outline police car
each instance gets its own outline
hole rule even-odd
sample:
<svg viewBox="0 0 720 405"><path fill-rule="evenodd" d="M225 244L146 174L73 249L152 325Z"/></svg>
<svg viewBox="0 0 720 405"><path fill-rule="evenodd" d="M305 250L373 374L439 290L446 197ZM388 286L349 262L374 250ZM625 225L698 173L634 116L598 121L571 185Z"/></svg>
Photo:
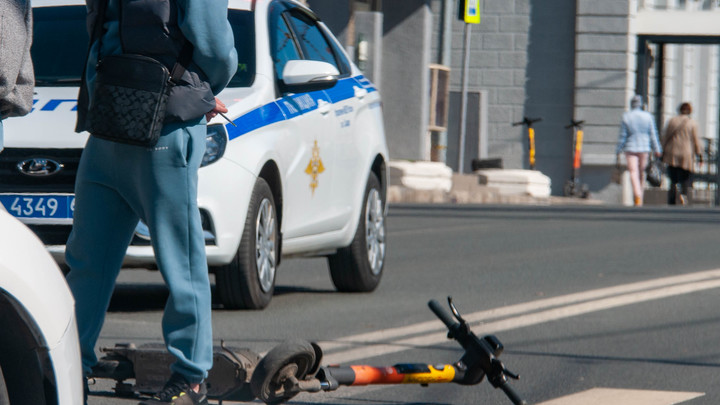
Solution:
<svg viewBox="0 0 720 405"><path fill-rule="evenodd" d="M386 255L385 225L388 152L385 139L380 97L376 88L354 65L325 25L306 7L292 0L229 0L228 18L233 28L239 59L237 74L219 97L228 107L227 119L217 115L208 125L207 148L199 174L199 201L210 271L216 274L216 292L226 308L263 309L272 299L280 257L326 256L334 286L343 292L370 292L380 283ZM29 116L5 120L5 149L0 155L0 200L9 212L34 229L58 261L64 261L64 245L71 228L74 205L74 180L80 156L88 134L74 134L78 85L87 50L86 9L82 0L33 0L34 38L32 54L36 72L35 106ZM140 222L124 262L127 267L153 268L155 262L146 227Z"/></svg>
<svg viewBox="0 0 720 405"><path fill-rule="evenodd" d="M0 331L0 393L0 404L45 404L74 405L83 403L82 369L73 297L60 270L39 239L25 226L6 212L0 206Z"/></svg>

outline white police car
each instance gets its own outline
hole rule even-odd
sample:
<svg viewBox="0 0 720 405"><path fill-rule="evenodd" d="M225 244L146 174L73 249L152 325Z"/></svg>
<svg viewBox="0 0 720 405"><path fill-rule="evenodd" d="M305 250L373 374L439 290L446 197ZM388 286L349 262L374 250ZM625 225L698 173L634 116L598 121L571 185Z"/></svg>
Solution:
<svg viewBox="0 0 720 405"><path fill-rule="evenodd" d="M230 0L228 17L234 31L239 58L238 72L219 97L228 106L231 124L218 115L208 126L207 148L200 174L199 204L205 232L208 262L216 277L216 288L220 301L228 308L264 308L271 300L281 256L327 256L333 283L339 291L364 292L375 290L380 280L386 255L385 222L388 153L384 135L380 95L346 55L337 41L309 9L292 0ZM33 0L34 40L32 52L37 78L34 109L28 116L5 120L5 149L0 155L0 200L9 212L28 224L41 238L57 260L63 261L64 245L72 225L74 177L87 134L74 134L77 89L87 49L84 2L80 0ZM126 266L151 268L156 263L142 222L126 255Z"/></svg>
<svg viewBox="0 0 720 405"><path fill-rule="evenodd" d="M82 371L73 297L60 270L41 242L30 230L0 207L0 332L0 404L42 404L75 405L83 403Z"/></svg>

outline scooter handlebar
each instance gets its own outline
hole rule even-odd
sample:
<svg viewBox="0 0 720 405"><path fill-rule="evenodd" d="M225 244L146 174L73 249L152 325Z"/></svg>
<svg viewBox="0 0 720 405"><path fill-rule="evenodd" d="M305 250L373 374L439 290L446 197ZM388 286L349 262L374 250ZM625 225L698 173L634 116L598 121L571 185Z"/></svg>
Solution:
<svg viewBox="0 0 720 405"><path fill-rule="evenodd" d="M488 340L488 335L483 339L478 339L472 333L462 319L459 314L452 315L439 303L433 299L428 302L428 306L432 311L447 327L451 334L448 336L457 340L465 349L477 354L484 355L488 364L480 364L483 374L487 375L490 382L495 388L501 388L508 398L512 401L514 405L528 405L508 382L506 377L508 376L517 379L517 376L509 372L495 356L493 352L493 344L492 340ZM501 345L498 340L497 343L502 351ZM451 303L454 314L456 311ZM466 332L461 333L462 329ZM465 328L461 327L465 324Z"/></svg>
<svg viewBox="0 0 720 405"><path fill-rule="evenodd" d="M530 126L534 123L537 122L542 121L543 118L541 117L534 118L524 117L522 121L514 122L511 124L514 126L525 125Z"/></svg>
<svg viewBox="0 0 720 405"><path fill-rule="evenodd" d="M428 305L434 314L450 329L457 323L453 316L446 311L444 307L441 306L435 299L428 301Z"/></svg>
<svg viewBox="0 0 720 405"><path fill-rule="evenodd" d="M527 405L527 402L520 397L520 396L513 388L509 383L506 383L500 386L500 387L509 399L512 401L514 405Z"/></svg>

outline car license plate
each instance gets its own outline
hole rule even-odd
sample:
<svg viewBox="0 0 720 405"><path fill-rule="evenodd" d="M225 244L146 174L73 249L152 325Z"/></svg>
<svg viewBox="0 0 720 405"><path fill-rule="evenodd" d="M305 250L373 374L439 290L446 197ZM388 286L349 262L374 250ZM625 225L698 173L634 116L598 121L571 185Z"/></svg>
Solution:
<svg viewBox="0 0 720 405"><path fill-rule="evenodd" d="M6 194L0 196L0 201L7 211L18 218L41 218L64 219L73 219L75 196L73 195L24 194Z"/></svg>

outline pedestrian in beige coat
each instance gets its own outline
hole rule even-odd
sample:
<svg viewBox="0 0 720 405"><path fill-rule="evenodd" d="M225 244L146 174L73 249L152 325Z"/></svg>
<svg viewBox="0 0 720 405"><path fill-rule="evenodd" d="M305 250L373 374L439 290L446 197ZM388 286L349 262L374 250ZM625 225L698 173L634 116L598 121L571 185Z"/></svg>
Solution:
<svg viewBox="0 0 720 405"><path fill-rule="evenodd" d="M662 160L668 167L668 174L671 184L668 194L668 204L672 205L676 204L679 196L679 203L683 205L687 203L687 197L692 186L692 175L696 156L702 162L702 145L698 133L698 125L690 116L692 107L690 103L685 102L680 105L679 110L680 114L672 118L668 123L662 140L663 156Z"/></svg>

